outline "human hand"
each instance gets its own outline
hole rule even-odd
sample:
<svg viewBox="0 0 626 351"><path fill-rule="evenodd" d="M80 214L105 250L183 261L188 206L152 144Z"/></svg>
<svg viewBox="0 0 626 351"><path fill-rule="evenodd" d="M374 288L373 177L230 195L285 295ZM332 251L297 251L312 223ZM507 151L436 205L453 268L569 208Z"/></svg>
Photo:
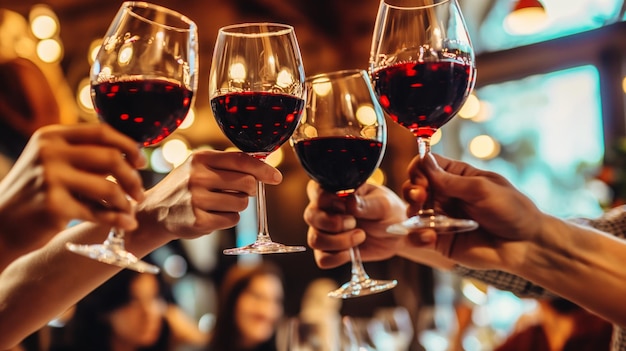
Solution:
<svg viewBox="0 0 626 351"><path fill-rule="evenodd" d="M305 221L309 226L307 237L309 246L314 249L314 254L317 265L322 268L332 268L350 261L349 248L358 245L363 260L368 261L385 259L393 256L406 238L386 233L386 228L393 223L400 221L406 218L404 214L406 205L399 197L388 188L367 183L358 188L353 195L343 199L332 193L324 190L315 182L311 180L307 186L307 194L310 201L305 210L303 216Z"/></svg>
<svg viewBox="0 0 626 351"><path fill-rule="evenodd" d="M193 238L219 230L235 226L240 218L239 213L247 207L250 196L256 196L257 180L269 184L279 184L282 180L282 174L275 168L245 153L208 150L200 150L194 152L183 164L172 171L165 178L146 193L146 199L137 208L137 217L140 222L140 233L133 234L127 240L133 241L140 237L144 240L157 239L160 233L170 240L178 238Z"/></svg>
<svg viewBox="0 0 626 351"><path fill-rule="evenodd" d="M135 169L145 165L145 159L134 141L104 124L80 124L70 126L52 125L41 128L34 133L17 161L0 184L0 244L17 256L41 246L66 227L70 220L76 219L102 223L131 230L137 226L127 194L139 202L143 199L143 189L140 176ZM107 181L106 176L113 176L117 182Z"/></svg>
<svg viewBox="0 0 626 351"><path fill-rule="evenodd" d="M503 177L495 173L477 169L465 163L435 155L422 160L415 158L409 166L410 179L403 184L403 195L409 204L407 211L408 215L416 213L425 199L428 186L434 191L436 206L443 212L458 218L471 218L479 223L479 228L473 232L445 234L438 235L430 229L408 234L412 244L433 247L439 252L455 261L474 268L487 269L509 267L520 264L529 243L538 240L546 215L541 212L532 201L520 192Z"/></svg>

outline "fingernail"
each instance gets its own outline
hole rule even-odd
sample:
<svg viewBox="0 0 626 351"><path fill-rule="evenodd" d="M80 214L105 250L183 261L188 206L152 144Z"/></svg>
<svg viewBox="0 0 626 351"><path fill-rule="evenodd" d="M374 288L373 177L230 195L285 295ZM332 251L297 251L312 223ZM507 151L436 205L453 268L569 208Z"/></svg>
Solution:
<svg viewBox="0 0 626 351"><path fill-rule="evenodd" d="M356 231L354 235L353 235L351 239L352 239L353 246L359 245L360 244L366 240L366 234L362 231Z"/></svg>
<svg viewBox="0 0 626 351"><path fill-rule="evenodd" d="M282 174L278 171L276 171L273 177L274 181L278 182L277 183L281 182L283 178Z"/></svg>
<svg viewBox="0 0 626 351"><path fill-rule="evenodd" d="M133 199L138 202L144 201L143 200L145 196L145 189L142 188L136 192L133 196Z"/></svg>
<svg viewBox="0 0 626 351"><path fill-rule="evenodd" d="M346 230L350 230L356 228L356 219L353 217L348 217L343 220L343 229Z"/></svg>
<svg viewBox="0 0 626 351"><path fill-rule="evenodd" d="M418 202L421 191L417 189L411 189L408 194L409 196L409 200L416 201Z"/></svg>

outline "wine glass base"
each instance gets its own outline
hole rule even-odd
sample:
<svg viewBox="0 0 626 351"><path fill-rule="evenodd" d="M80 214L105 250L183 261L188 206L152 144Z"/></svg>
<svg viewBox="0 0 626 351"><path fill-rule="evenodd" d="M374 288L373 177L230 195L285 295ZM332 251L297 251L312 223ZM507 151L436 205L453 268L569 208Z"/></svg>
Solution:
<svg viewBox="0 0 626 351"><path fill-rule="evenodd" d="M387 228L388 233L400 235L406 235L415 230L428 228L433 229L439 233L449 233L470 231L478 228L478 223L469 219L461 219L451 218L444 215L421 214L412 217L400 223L394 224Z"/></svg>
<svg viewBox="0 0 626 351"><path fill-rule="evenodd" d="M334 298L340 298L345 299L359 297L383 292L393 288L397 285L397 280L377 280L369 278L357 281L352 280L344 284L339 288L328 293L327 296Z"/></svg>
<svg viewBox="0 0 626 351"><path fill-rule="evenodd" d="M257 242L243 247L227 249L223 250L223 253L227 255L254 254L267 254L286 253L304 252L307 249L303 246L289 246L271 241L257 241Z"/></svg>
<svg viewBox="0 0 626 351"><path fill-rule="evenodd" d="M70 251L77 254L105 263L136 271L142 273L158 274L160 272L160 268L140 260L130 252L114 248L109 245L100 244L96 245L82 245L70 243L66 243L66 248Z"/></svg>

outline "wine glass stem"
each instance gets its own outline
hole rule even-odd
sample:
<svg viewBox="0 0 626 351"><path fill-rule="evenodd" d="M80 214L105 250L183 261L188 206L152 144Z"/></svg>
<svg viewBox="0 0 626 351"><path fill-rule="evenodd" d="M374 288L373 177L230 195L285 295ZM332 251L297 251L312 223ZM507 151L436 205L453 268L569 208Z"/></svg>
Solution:
<svg viewBox="0 0 626 351"><path fill-rule="evenodd" d="M265 189L265 185L263 182L257 181L257 194L256 199L257 205L258 229L257 242L262 241L267 242L271 241L268 228L267 221L266 202Z"/></svg>
<svg viewBox="0 0 626 351"><path fill-rule="evenodd" d="M420 160L424 160L431 152L430 137L417 136L418 152ZM422 209L417 213L422 214L427 214L434 215L434 193L431 187L427 193L427 197L423 205L422 204Z"/></svg>
<svg viewBox="0 0 626 351"><path fill-rule="evenodd" d="M360 250L356 247L352 247L350 250L351 262L352 265L351 270L351 281L355 283L370 279L365 271L360 254Z"/></svg>
<svg viewBox="0 0 626 351"><path fill-rule="evenodd" d="M121 229L116 227L112 227L109 232L105 244L120 249L124 250L124 230Z"/></svg>

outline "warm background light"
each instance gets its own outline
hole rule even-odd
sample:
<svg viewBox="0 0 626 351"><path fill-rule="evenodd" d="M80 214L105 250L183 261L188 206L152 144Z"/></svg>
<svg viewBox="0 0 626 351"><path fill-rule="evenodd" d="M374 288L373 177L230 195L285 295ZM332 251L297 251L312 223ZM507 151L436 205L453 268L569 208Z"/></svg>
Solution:
<svg viewBox="0 0 626 351"><path fill-rule="evenodd" d="M517 35L527 35L539 32L547 26L549 18L544 6L537 0L519 0L511 12L505 17L503 25L505 30L510 34Z"/></svg>

